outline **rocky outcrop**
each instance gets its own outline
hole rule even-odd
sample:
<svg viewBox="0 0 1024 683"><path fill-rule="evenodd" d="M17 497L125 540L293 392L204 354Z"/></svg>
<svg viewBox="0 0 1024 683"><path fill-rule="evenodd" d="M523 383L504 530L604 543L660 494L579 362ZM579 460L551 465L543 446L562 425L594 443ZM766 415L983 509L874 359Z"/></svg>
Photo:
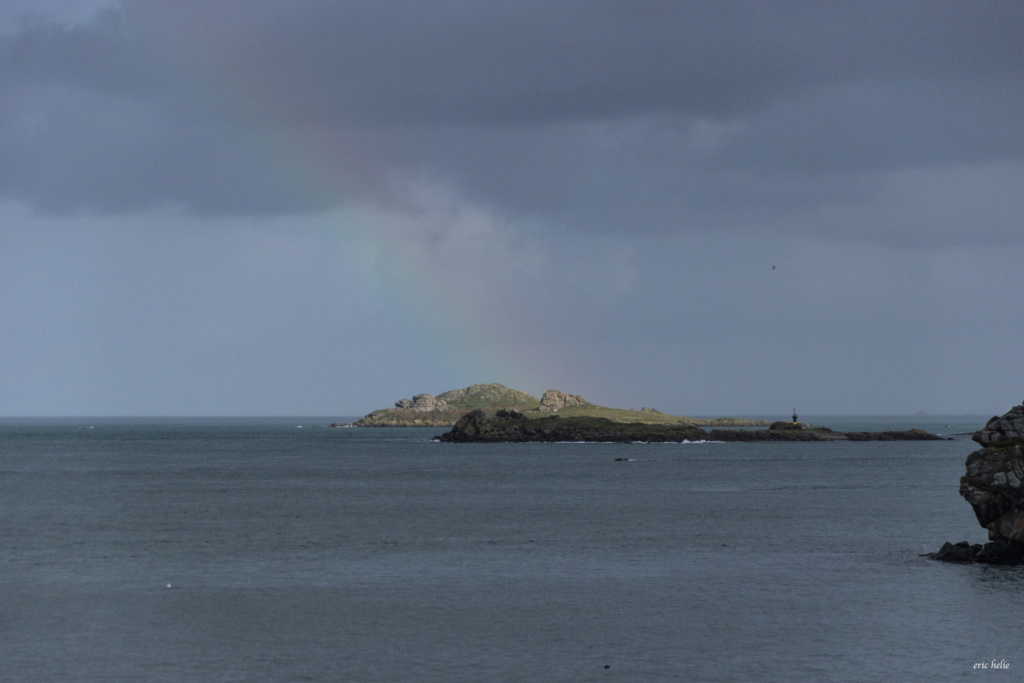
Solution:
<svg viewBox="0 0 1024 683"><path fill-rule="evenodd" d="M553 389L545 392L542 397L540 402L539 409L542 412L554 412L564 407L584 406L590 404L582 396L567 394L557 390Z"/></svg>
<svg viewBox="0 0 1024 683"><path fill-rule="evenodd" d="M682 424L668 425L664 424L618 423L604 418L586 417L561 418L557 415L529 418L517 411L501 411L489 417L483 410L476 410L462 417L450 431L438 437L439 441L455 443L467 442L486 443L511 442L678 442L703 440L707 434L700 428Z"/></svg>
<svg viewBox="0 0 1024 683"><path fill-rule="evenodd" d="M933 556L937 559L956 562L981 562L995 564L1019 564L1024 558L1024 404L1013 408L1002 416L991 418L984 428L975 433L971 439L984 447L967 456L965 475L961 478L959 492L972 507L980 525L988 531L989 543L983 545L964 542L955 544L947 543Z"/></svg>
<svg viewBox="0 0 1024 683"><path fill-rule="evenodd" d="M1024 404L1012 407L1004 416L990 418L985 427L974 434L971 439L985 447L991 447L1003 444L1015 444L1020 445L1024 440Z"/></svg>
<svg viewBox="0 0 1024 683"><path fill-rule="evenodd" d="M395 403L396 408L404 410L410 410L416 412L428 412L442 409L447 406L447 403L430 394L418 394L411 399L402 399Z"/></svg>
<svg viewBox="0 0 1024 683"><path fill-rule="evenodd" d="M738 442L787 441L849 441L934 440L943 438L920 430L893 432L836 432L823 428L792 430L713 430L709 433L698 427L684 423L665 424L623 423L597 417L560 417L556 415L531 418L515 411L502 411L490 417L483 410L476 410L462 417L449 432L437 437L442 442L653 442L715 441Z"/></svg>

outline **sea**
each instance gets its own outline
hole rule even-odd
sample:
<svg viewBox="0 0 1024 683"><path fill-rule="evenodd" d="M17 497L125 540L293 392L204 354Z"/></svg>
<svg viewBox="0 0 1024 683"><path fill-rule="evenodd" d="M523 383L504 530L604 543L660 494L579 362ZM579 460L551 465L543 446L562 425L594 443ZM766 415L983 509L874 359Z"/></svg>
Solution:
<svg viewBox="0 0 1024 683"><path fill-rule="evenodd" d="M957 489L974 432L988 417L811 417L804 420L842 430L924 428L953 440L885 443L445 444L433 440L441 429L329 428L334 418L214 419L7 419L0 422L0 681L870 681L1021 680L1024 568L939 563L924 556L949 541L986 542L985 533Z"/></svg>

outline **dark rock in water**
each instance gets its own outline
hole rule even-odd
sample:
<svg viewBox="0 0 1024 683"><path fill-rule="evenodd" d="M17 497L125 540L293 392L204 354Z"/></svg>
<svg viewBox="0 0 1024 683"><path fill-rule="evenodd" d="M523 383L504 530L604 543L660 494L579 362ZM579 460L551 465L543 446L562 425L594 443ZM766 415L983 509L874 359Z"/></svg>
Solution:
<svg viewBox="0 0 1024 683"><path fill-rule="evenodd" d="M976 562L992 564L1017 565L1024 561L1024 548L1021 544L999 541L994 541L985 544L977 553L974 558Z"/></svg>
<svg viewBox="0 0 1024 683"><path fill-rule="evenodd" d="M483 410L475 410L462 417L450 431L437 438L443 442L622 442L646 441L675 442L703 440L707 434L700 428L683 424L667 424L617 423L604 418L584 417L561 418L556 415L542 418L528 418L516 411L499 411L491 418Z"/></svg>
<svg viewBox="0 0 1024 683"><path fill-rule="evenodd" d="M966 541L964 541L954 544L946 542L938 552L934 554L934 558L940 560L950 562L970 563L974 561L976 556L984 547L980 544L971 544Z"/></svg>
<svg viewBox="0 0 1024 683"><path fill-rule="evenodd" d="M987 530L990 542L973 553L970 559L960 559L965 553L961 550L947 550L948 543L932 556L936 559L960 562L964 561L1016 565L1024 561L1024 404L1013 408L1002 416L991 418L983 429L975 433L971 439L985 447L971 453L966 459L966 474L961 478L959 492L972 507L980 525ZM964 546L966 541L950 547L955 549Z"/></svg>
<svg viewBox="0 0 1024 683"><path fill-rule="evenodd" d="M919 429L900 431L870 432L839 432L823 427L813 427L813 428L765 430L711 430L706 439L713 441L736 442L784 441L803 442L835 441L901 441L942 440L944 438Z"/></svg>
<svg viewBox="0 0 1024 683"><path fill-rule="evenodd" d="M776 421L769 426L769 430L775 431L784 430L799 430L803 429L803 425L796 422Z"/></svg>
<svg viewBox="0 0 1024 683"><path fill-rule="evenodd" d="M938 552L929 554L928 556L941 561L960 563L979 563L1016 566L1024 560L1024 548L1019 544L1002 541L994 541L984 544L971 544L965 540L955 544L946 542Z"/></svg>
<svg viewBox="0 0 1024 683"><path fill-rule="evenodd" d="M766 430L716 429L709 433L698 427L683 423L669 423L655 424L614 422L608 419L593 417L560 417L528 418L517 411L499 411L491 418L483 410L476 410L462 417L449 432L437 437L441 442L552 442L563 441L606 442L653 442L714 441L737 442L782 441L857 441L934 440L943 438L921 430L878 432L835 432L826 428Z"/></svg>

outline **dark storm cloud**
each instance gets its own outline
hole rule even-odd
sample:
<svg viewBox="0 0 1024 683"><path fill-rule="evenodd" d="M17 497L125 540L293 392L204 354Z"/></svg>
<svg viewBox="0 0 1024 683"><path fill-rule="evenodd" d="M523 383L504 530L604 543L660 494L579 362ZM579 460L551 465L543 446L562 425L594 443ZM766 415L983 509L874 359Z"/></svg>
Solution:
<svg viewBox="0 0 1024 683"><path fill-rule="evenodd" d="M896 2L719 2L276 0L5 0L0 3L0 344L0 412L54 414L288 414L363 413L404 395L496 380L537 393L554 386L614 405L653 405L683 414L762 412L813 404L821 412L980 410L1019 398L1021 321L1007 312L1007 294L1021 265L1020 216L1024 214L1024 6L1019 2L912 0Z"/></svg>
<svg viewBox="0 0 1024 683"><path fill-rule="evenodd" d="M388 171L369 178L340 161L328 187L306 195L259 156L255 140L317 135L328 157L349 159L355 137L386 170L424 174L457 184L469 198L511 214L546 213L584 225L606 215L605 229L732 224L747 211L764 210L770 223L792 209L863 201L882 192L876 172L1022 159L1024 140L1017 118L1024 104L1024 10L1017 2L730 2L696 3L664 2L206 2L127 2L88 25L67 29L37 23L0 40L0 194L52 211L124 211L170 203L212 213L254 213L316 209L352 196L381 196ZM218 108L206 87L229 88L243 73L246 87L274 100Z"/></svg>
<svg viewBox="0 0 1024 683"><path fill-rule="evenodd" d="M761 2L682 3L678 2L384 2L239 3L175 2L172 14L190 17L210 35L209 46L230 61L258 70L272 91L317 104L301 112L323 126L356 119L367 123L519 125L622 116L661 111L714 118L736 117L802 91L850 83L1021 78L1024 62L1021 49L1022 10L1014 3L903 2L899 3Z"/></svg>

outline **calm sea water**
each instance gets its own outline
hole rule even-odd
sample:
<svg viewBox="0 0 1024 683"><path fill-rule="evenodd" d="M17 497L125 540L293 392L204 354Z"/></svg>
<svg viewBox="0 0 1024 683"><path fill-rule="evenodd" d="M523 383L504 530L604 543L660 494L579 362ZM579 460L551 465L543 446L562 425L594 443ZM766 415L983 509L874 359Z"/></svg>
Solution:
<svg viewBox="0 0 1024 683"><path fill-rule="evenodd" d="M1020 680L1024 569L942 564L918 556L950 541L986 538L957 490L966 455L975 448L969 437L925 443L447 445L430 441L439 430L328 429L323 420L115 422L72 419L0 424L0 679L16 681L623 681ZM837 428L922 428L949 434L979 429L985 418L810 419Z"/></svg>

